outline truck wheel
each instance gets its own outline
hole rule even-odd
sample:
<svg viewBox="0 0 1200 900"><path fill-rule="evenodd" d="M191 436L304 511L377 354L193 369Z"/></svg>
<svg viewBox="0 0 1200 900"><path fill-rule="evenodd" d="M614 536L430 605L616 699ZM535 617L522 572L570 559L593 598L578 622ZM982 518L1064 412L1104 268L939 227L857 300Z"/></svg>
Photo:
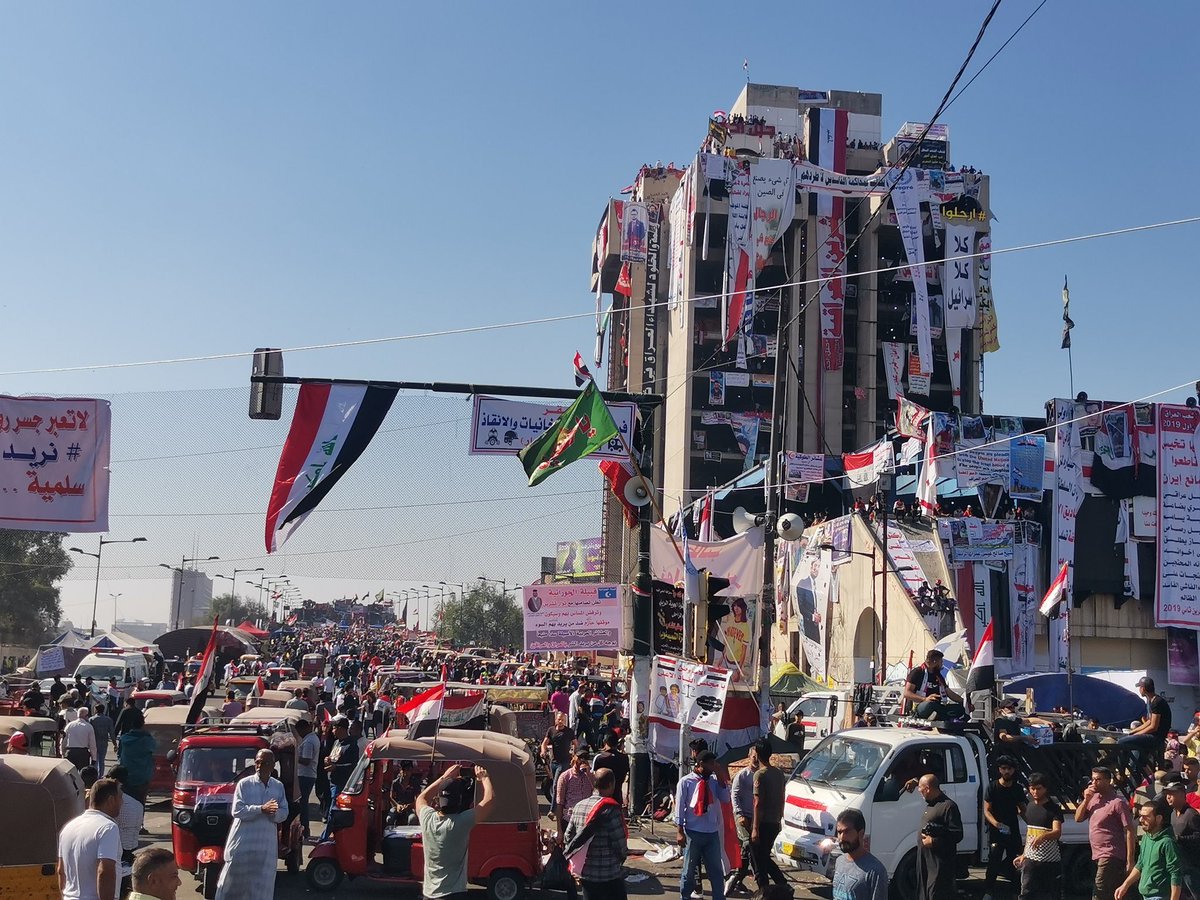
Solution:
<svg viewBox="0 0 1200 900"><path fill-rule="evenodd" d="M201 892L204 900L212 900L215 898L221 869L221 864L217 863L203 865L201 872Z"/></svg>
<svg viewBox="0 0 1200 900"><path fill-rule="evenodd" d="M319 892L330 892L336 889L343 879L343 873L333 860L326 858L319 858L311 861L306 870L306 877L309 884L312 889Z"/></svg>
<svg viewBox="0 0 1200 900"><path fill-rule="evenodd" d="M889 894L890 900L916 900L918 894L917 875L917 852L915 848L905 855L897 866L891 880Z"/></svg>
<svg viewBox="0 0 1200 900"><path fill-rule="evenodd" d="M515 869L501 869L496 871L490 876L488 884L488 892L489 900L524 900L526 889L525 878Z"/></svg>
<svg viewBox="0 0 1200 900"><path fill-rule="evenodd" d="M1095 864L1091 857L1090 848L1086 845L1064 848L1065 859L1064 863L1063 886L1067 895L1091 895L1095 877Z"/></svg>

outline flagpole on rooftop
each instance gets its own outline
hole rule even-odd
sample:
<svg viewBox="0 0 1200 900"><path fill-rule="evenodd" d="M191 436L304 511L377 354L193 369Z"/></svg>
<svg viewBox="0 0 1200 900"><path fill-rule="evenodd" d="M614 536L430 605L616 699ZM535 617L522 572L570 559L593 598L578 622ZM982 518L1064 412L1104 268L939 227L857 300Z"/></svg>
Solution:
<svg viewBox="0 0 1200 900"><path fill-rule="evenodd" d="M1063 321L1062 348L1067 350L1068 354L1069 380L1071 399L1076 396L1074 387L1071 331L1075 325L1069 314L1069 290L1067 276L1064 276L1064 284L1062 292L1063 310Z"/></svg>

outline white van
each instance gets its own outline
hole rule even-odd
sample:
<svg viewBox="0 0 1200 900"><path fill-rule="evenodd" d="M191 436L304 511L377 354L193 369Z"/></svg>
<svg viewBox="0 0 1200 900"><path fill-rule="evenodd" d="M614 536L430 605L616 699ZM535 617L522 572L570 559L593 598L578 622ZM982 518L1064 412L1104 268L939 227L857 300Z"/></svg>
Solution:
<svg viewBox="0 0 1200 900"><path fill-rule="evenodd" d="M150 673L146 656L140 652L117 653L113 652L91 652L81 660L74 674L75 678L82 680L89 676L93 678L95 683L102 686L107 684L110 678L116 678L118 685L127 685L149 677Z"/></svg>

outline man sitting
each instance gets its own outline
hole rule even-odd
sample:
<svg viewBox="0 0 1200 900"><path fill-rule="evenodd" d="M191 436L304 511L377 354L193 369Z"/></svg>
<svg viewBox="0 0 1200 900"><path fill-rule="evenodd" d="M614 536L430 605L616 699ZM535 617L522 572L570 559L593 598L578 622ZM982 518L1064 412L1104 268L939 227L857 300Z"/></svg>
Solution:
<svg viewBox="0 0 1200 900"><path fill-rule="evenodd" d="M903 700L911 709L910 714L920 718L945 721L965 717L965 712L961 697L950 690L941 671L944 655L936 648L927 653L924 664L914 668L908 673L902 695ZM945 703L946 696L955 702Z"/></svg>

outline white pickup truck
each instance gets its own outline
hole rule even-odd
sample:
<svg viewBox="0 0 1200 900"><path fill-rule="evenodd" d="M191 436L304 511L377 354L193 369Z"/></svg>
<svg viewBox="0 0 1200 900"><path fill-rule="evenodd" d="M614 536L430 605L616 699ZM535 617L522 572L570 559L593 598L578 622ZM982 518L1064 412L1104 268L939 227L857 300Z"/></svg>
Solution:
<svg viewBox="0 0 1200 900"><path fill-rule="evenodd" d="M924 802L918 792L904 792L906 781L929 772L938 775L944 792L957 803L963 820L964 838L958 848L961 868L986 862L987 842L982 806L989 775L987 746L978 734L967 732L954 733L903 728L879 727L850 729L831 734L814 747L792 775L787 786L783 827L773 849L780 864L832 877L839 851L834 837L836 817L845 809L858 808L866 819L871 851L888 869L893 900L913 900L916 896L916 845ZM1089 885L1091 863L1086 824L1076 824L1068 811L1064 825L1064 885Z"/></svg>
<svg viewBox="0 0 1200 900"><path fill-rule="evenodd" d="M821 739L852 724L857 708L868 705L873 707L883 720L899 714L900 704L900 689L868 686L867 693L845 689L835 689L805 692L785 710L789 720L798 712L803 716L807 746L814 746Z"/></svg>

